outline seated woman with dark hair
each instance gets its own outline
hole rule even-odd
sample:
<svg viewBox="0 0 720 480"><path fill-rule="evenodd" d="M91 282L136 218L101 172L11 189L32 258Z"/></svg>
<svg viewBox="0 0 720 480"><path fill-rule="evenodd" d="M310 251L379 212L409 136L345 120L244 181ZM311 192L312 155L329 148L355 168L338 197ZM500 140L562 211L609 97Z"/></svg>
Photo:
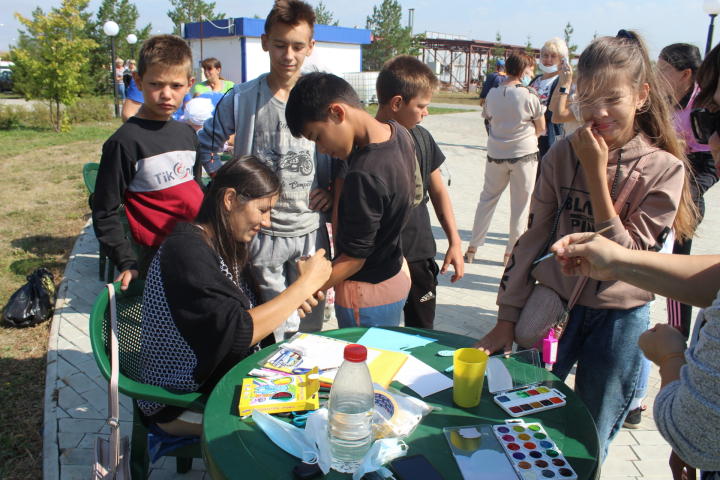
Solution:
<svg viewBox="0 0 720 480"><path fill-rule="evenodd" d="M260 230L270 226L270 213L280 194L280 183L274 172L254 156L232 159L219 170L205 196L195 222L178 224L162 244L149 269L144 291L141 348L141 376L144 383L187 392L210 392L218 382L234 365L259 348L259 343L267 337L297 309L308 313L323 295L318 291L331 275L331 265L322 249L308 259L298 261L298 279L276 298L264 303L248 260L247 245ZM174 435L201 435L202 415L177 407L139 400L137 407L165 432Z"/></svg>

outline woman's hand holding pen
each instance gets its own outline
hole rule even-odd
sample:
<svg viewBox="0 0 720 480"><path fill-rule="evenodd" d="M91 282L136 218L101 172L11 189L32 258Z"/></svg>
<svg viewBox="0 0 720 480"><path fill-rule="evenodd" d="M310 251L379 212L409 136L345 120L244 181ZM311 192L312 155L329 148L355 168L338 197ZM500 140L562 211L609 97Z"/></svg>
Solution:
<svg viewBox="0 0 720 480"><path fill-rule="evenodd" d="M564 237L550 247L550 251L557 253L556 258L562 265L562 273L569 276L587 276L594 279L604 281L613 281L619 279L619 267L622 256L626 249L618 244L601 236L596 236L586 243L568 245L581 239L588 234L577 233Z"/></svg>

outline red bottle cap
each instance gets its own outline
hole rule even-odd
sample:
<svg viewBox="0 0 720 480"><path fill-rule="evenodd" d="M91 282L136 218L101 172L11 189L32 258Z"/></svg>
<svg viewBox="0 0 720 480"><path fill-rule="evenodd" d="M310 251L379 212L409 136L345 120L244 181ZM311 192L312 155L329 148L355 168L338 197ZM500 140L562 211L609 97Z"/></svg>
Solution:
<svg viewBox="0 0 720 480"><path fill-rule="evenodd" d="M344 349L344 356L345 360L357 363L366 361L367 357L367 349L365 346L357 344L349 344Z"/></svg>

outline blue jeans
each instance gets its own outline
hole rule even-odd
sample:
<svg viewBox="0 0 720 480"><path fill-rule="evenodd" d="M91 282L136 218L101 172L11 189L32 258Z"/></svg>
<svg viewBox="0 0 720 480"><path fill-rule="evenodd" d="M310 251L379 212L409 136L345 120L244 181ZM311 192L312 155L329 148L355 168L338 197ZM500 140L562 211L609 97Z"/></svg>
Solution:
<svg viewBox="0 0 720 480"><path fill-rule="evenodd" d="M652 362L647 359L643 357L641 369L636 386L636 391L634 397L640 399L644 398L647 394L647 390L649 381L649 377L651 372Z"/></svg>
<svg viewBox="0 0 720 480"><path fill-rule="evenodd" d="M595 422L599 434L601 461L606 458L610 443L618 433L627 414L634 395L643 357L642 352L638 346L638 339L647 329L650 313L650 303L630 310L604 309L595 309L577 305L571 310L567 327L558 345L558 358L553 368L553 373L564 381L577 361L575 392L585 404Z"/></svg>

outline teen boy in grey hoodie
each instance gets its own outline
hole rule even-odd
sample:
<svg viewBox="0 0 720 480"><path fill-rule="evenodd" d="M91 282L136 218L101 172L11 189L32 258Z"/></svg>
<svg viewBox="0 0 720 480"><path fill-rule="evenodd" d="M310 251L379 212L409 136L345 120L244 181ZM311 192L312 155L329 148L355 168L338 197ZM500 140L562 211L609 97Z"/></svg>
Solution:
<svg viewBox="0 0 720 480"><path fill-rule="evenodd" d="M297 139L291 135L285 120L285 105L290 92L300 76L303 63L306 57L311 55L314 45L313 34L316 17L312 6L300 0L277 0L266 20L264 33L261 38L263 49L269 53L271 67L269 73L247 83L236 85L218 104L215 117L207 120L198 136L201 145L203 166L211 176L220 168L219 151L230 136L235 133L235 156L252 154L261 159L275 170L281 181L282 191L271 216L272 222L271 228L261 230L249 246L250 259L266 301L273 299L297 278L297 261L304 255L312 255L319 247L329 251L327 233L325 229L326 213L333 203L328 189L331 165L329 156L318 153L314 144L304 138ZM275 331L276 340L282 340L298 331L309 333L321 330L324 316L324 300L301 320L296 313L282 326Z"/></svg>

